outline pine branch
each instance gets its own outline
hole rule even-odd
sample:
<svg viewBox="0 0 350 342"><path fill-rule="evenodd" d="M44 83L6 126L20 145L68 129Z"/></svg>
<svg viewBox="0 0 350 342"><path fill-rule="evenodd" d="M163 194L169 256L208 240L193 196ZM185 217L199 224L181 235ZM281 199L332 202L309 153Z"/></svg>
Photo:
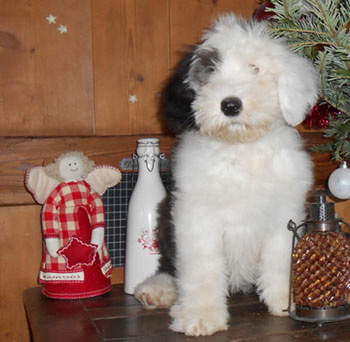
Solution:
<svg viewBox="0 0 350 342"><path fill-rule="evenodd" d="M309 29L286 27L280 27L276 28L272 27L270 30L272 31L270 32L283 34L286 32L295 32L300 33L313 34L323 36L330 37L332 36L328 33L317 30L311 28Z"/></svg>
<svg viewBox="0 0 350 342"><path fill-rule="evenodd" d="M271 0L274 6L270 11L274 12L274 21L268 23L273 36L286 38L287 43L291 50L310 60L319 71L322 89L320 100L333 106L340 114L331 119L324 136L333 141L323 145L312 147L314 151L325 153L332 153L334 160L350 159L350 26L350 0Z"/></svg>

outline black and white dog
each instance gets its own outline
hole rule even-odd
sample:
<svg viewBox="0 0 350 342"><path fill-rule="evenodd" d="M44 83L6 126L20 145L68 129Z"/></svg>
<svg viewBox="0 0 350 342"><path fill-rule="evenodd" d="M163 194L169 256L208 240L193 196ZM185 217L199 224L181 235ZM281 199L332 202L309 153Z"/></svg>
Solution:
<svg viewBox="0 0 350 342"><path fill-rule="evenodd" d="M304 219L304 201L312 182L312 165L308 155L303 149L303 144L294 126L300 123L317 98L319 79L311 63L293 53L279 40L271 38L264 24L247 22L232 15L221 17L204 35L204 39L183 61L168 86L165 113L172 128L181 136L173 155L173 182L172 191L160 210L159 245L161 256L158 272L136 287L135 296L147 307L171 307L170 313L173 319L170 329L190 335L208 335L227 328L229 317L225 301L229 292L246 291L254 286L272 314L281 316L288 305L291 234L286 228L290 218L299 222Z"/></svg>

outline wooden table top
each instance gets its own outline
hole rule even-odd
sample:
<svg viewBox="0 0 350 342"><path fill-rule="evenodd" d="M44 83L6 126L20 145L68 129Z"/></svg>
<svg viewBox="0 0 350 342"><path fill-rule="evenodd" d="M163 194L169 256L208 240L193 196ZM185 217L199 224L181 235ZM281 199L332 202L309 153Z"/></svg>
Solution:
<svg viewBox="0 0 350 342"><path fill-rule="evenodd" d="M47 298L42 295L40 287L27 289L23 295L24 302L34 342L81 342L113 341L144 342L179 342L183 341L232 342L287 342L291 341L306 342L316 341L339 342L350 341L350 321L327 323L319 327L314 323L306 323L295 321L287 317L282 318L269 315L265 306L258 301L258 297L254 294L238 294L231 297L229 301L229 309L231 316L230 325L228 331L220 332L208 337L188 337L182 334L172 332L168 328L170 321L168 310L145 310L132 296L124 294L122 285L114 285L110 293L95 298L80 300L56 300Z"/></svg>

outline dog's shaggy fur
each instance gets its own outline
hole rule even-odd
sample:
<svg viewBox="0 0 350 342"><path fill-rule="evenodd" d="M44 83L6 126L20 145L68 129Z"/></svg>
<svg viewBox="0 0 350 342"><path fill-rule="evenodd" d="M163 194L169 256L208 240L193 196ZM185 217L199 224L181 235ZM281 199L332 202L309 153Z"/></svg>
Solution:
<svg viewBox="0 0 350 342"><path fill-rule="evenodd" d="M229 315L226 306L228 291L248 291L253 285L273 315L283 315L288 303L291 244L291 233L286 229L289 218L298 221L304 220L304 201L312 182L312 165L308 155L303 149L303 144L294 126L300 123L317 98L318 76L311 63L289 51L283 42L270 37L264 24L247 22L232 15L225 15L204 36L203 42L184 58L178 71L168 85L165 111L171 127L181 135L173 156L172 174L173 180L171 193L160 210L159 244L161 255L158 272L135 288L135 296L147 307L171 307L170 313L173 318L171 329L190 335L209 335L217 331L227 329Z"/></svg>

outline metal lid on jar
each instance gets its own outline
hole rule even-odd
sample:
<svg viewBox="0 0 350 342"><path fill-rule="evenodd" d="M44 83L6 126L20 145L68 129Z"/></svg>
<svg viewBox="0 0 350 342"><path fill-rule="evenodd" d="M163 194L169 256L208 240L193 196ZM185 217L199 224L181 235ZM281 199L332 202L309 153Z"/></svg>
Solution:
<svg viewBox="0 0 350 342"><path fill-rule="evenodd" d="M335 214L334 203L332 202L327 202L326 196L326 192L324 191L318 191L313 193L311 197L312 202L309 203L309 212L310 216L309 219L311 221L327 221L336 219Z"/></svg>
<svg viewBox="0 0 350 342"><path fill-rule="evenodd" d="M309 208L309 216L306 222L307 224L307 232L316 231L321 232L339 230L340 228L340 223L341 219L336 218L335 211L334 202L327 202L327 191L314 191L310 197Z"/></svg>

